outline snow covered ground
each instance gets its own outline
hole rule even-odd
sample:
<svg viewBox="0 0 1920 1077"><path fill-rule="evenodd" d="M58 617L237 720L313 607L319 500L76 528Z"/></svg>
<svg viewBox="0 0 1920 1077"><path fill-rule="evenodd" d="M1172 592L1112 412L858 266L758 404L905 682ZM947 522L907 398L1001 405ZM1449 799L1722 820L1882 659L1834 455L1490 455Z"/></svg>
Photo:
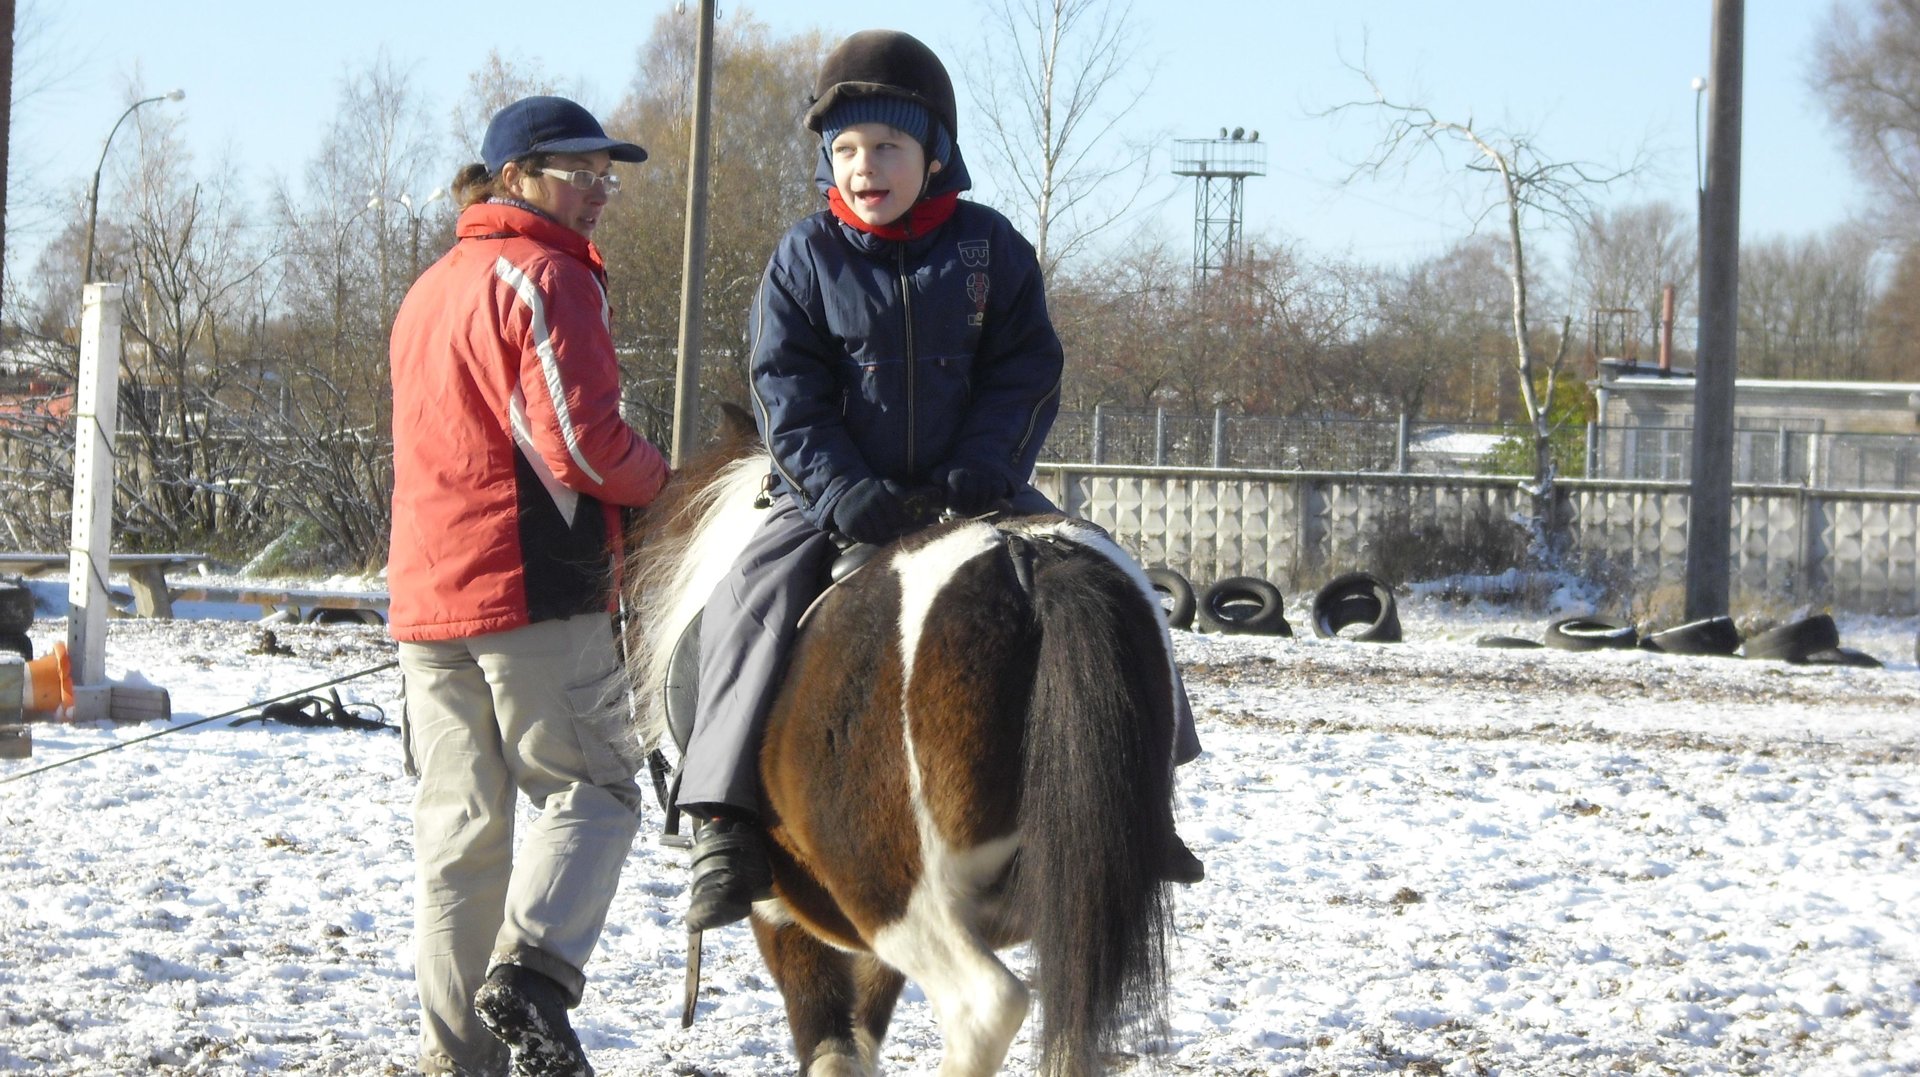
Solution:
<svg viewBox="0 0 1920 1077"><path fill-rule="evenodd" d="M1180 894L1170 1028L1143 1036L1122 1070L1209 1074L1899 1074L1920 1069L1920 678L1912 652L1920 619L1841 622L1843 641L1889 663L1884 671L1616 652L1492 651L1470 645L1482 631L1539 636L1542 620L1421 602L1402 607L1406 644L1176 635L1208 752L1180 775L1182 829L1208 864L1208 880ZM0 786L0 1072L65 1074L412 1073L416 1024L411 982L409 796L395 735L219 720ZM791 1073L781 1005L743 928L709 934L699 1020L682 1031L684 854L652 844L660 817L650 809L575 1021L602 1075ZM272 626L292 655L254 654L262 627L242 621L118 622L111 627L108 667L171 689L177 726L386 661L392 648L379 628ZM36 725L33 759L0 762L0 779L159 731L163 726ZM891 1072L931 1071L939 1045L925 1002L910 987L885 1050ZM342 685L343 698L397 708L391 670ZM41 647L64 634L63 620L35 624ZM1032 1070L1024 1033L1008 1072Z"/></svg>

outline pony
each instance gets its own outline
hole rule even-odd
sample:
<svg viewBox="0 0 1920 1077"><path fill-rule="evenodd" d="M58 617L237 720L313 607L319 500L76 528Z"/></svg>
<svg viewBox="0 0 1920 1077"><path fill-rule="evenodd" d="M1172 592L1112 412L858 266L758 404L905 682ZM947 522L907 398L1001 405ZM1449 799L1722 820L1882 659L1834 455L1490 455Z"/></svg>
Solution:
<svg viewBox="0 0 1920 1077"><path fill-rule="evenodd" d="M895 542L827 591L805 616L765 727L759 766L775 896L754 906L753 936L783 1000L801 1075L859 1077L877 1072L881 1044L905 980L916 982L931 1005L942 1042L941 1077L997 1073L1037 994L1039 1071L1051 1077L1097 1075L1130 1028L1164 1029L1170 907L1167 884L1157 876L1172 834L1173 663L1160 605L1143 571L1096 526L1059 515L943 522ZM678 473L634 533L627 573L628 651L641 738L655 744L667 729L666 687L675 674L675 647L758 523L754 500L771 468L745 411L727 407L721 441ZM1030 941L1036 989L1011 972L995 951Z"/></svg>

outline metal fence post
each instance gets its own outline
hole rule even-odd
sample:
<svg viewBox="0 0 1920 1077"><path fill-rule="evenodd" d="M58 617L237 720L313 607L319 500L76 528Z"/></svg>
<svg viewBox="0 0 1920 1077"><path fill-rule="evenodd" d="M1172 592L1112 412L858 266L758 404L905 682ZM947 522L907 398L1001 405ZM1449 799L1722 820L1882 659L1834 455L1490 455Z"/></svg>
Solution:
<svg viewBox="0 0 1920 1077"><path fill-rule="evenodd" d="M1096 404L1093 411L1093 416L1090 453L1091 463L1098 464L1104 463L1104 404Z"/></svg>
<svg viewBox="0 0 1920 1077"><path fill-rule="evenodd" d="M1396 473L1407 474L1408 466L1409 438L1410 424L1407 414L1403 412L1398 415L1396 438L1395 467Z"/></svg>
<svg viewBox="0 0 1920 1077"><path fill-rule="evenodd" d="M1594 478L1598 477L1596 462L1598 455L1599 428L1597 422L1589 421L1586 425L1586 439L1585 458L1583 471L1586 478Z"/></svg>
<svg viewBox="0 0 1920 1077"><path fill-rule="evenodd" d="M1154 437L1154 466L1166 466L1166 415L1164 407L1156 407L1155 412Z"/></svg>
<svg viewBox="0 0 1920 1077"><path fill-rule="evenodd" d="M1212 459L1211 466L1215 468L1225 468L1227 459L1226 446L1226 417L1224 408L1216 407L1214 413L1212 444Z"/></svg>

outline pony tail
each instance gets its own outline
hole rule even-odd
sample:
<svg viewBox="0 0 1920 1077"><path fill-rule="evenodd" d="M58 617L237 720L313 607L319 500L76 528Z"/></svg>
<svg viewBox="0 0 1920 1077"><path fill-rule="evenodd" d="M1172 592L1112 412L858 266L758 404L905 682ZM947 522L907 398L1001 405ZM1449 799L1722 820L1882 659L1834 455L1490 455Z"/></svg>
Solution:
<svg viewBox="0 0 1920 1077"><path fill-rule="evenodd" d="M1159 616L1124 570L1104 558L1084 556L1036 566L1033 602L1040 638L1034 689L1028 714L1015 905L1030 915L1042 1022L1038 1035L1046 1077L1079 1077L1100 1072L1100 1054L1119 1047L1120 1032L1137 1020L1165 1022L1166 938L1172 921L1168 893L1156 870L1173 839L1171 812L1172 683Z"/></svg>
<svg viewBox="0 0 1920 1077"><path fill-rule="evenodd" d="M462 209L486 200L494 195L498 177L488 171L484 164L476 162L462 167L456 174L450 186L454 204Z"/></svg>

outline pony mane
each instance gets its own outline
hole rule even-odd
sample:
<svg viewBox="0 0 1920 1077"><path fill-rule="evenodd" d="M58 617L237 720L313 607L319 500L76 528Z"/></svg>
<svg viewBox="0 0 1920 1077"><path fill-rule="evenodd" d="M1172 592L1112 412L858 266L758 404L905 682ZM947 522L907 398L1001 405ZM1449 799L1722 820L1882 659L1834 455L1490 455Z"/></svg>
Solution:
<svg viewBox="0 0 1920 1077"><path fill-rule="evenodd" d="M664 687L673 652L682 634L756 531L763 511L752 506L770 469L767 453L751 435L751 426L739 430L740 416L730 415L721 442L675 474L632 535L626 565L627 628L627 663L633 680L639 740L651 748L666 730Z"/></svg>

